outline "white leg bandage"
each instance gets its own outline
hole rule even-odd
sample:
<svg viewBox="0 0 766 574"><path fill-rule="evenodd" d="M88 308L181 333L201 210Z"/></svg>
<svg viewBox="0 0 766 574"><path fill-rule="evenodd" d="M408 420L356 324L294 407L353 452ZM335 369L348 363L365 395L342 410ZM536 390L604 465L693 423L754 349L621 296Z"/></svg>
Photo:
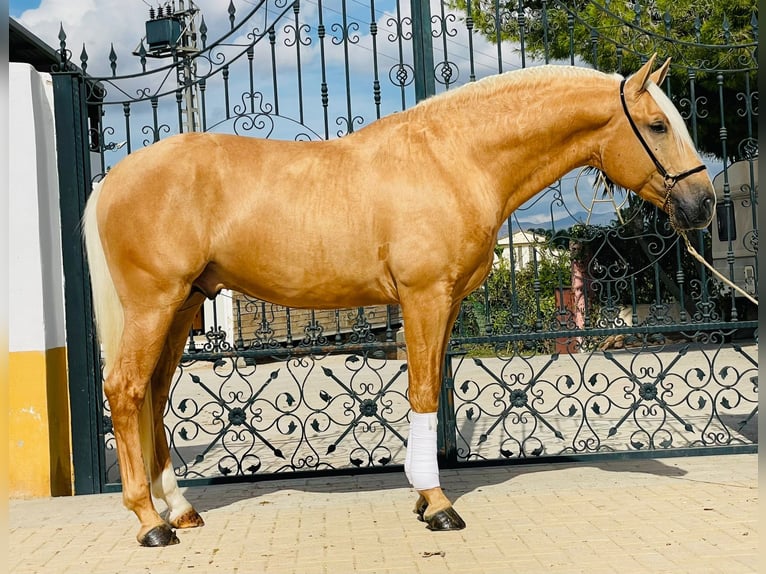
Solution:
<svg viewBox="0 0 766 574"><path fill-rule="evenodd" d="M437 416L436 412L423 414L412 411L410 417L410 425L405 464L405 473L410 484L417 490L426 490L440 486L437 459Z"/></svg>

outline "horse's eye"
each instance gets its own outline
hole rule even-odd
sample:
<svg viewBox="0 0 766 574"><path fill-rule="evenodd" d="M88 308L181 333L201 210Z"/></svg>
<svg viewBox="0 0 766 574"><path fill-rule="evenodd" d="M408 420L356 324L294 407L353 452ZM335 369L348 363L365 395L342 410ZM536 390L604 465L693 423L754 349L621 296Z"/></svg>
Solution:
<svg viewBox="0 0 766 574"><path fill-rule="evenodd" d="M664 122L657 122L650 124L650 129L655 133L662 134L660 133L665 133L667 130L666 126Z"/></svg>

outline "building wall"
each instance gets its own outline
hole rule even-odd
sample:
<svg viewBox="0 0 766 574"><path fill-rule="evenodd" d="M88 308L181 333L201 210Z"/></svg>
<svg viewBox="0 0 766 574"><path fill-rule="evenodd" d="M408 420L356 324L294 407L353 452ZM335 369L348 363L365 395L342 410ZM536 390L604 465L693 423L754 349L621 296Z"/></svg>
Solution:
<svg viewBox="0 0 766 574"><path fill-rule="evenodd" d="M72 494L71 444L64 314L63 280L52 86L50 75L39 73L28 64L9 63L9 345L9 493L11 497L29 497Z"/></svg>

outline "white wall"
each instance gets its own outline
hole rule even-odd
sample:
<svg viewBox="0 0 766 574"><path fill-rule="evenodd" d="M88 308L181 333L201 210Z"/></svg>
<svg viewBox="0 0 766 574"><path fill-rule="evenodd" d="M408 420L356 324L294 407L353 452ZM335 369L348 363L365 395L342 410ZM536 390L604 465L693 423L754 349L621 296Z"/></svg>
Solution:
<svg viewBox="0 0 766 574"><path fill-rule="evenodd" d="M57 170L56 159L52 85L50 76L38 72L29 64L9 63L9 244L9 352L42 350L65 346L64 305Z"/></svg>

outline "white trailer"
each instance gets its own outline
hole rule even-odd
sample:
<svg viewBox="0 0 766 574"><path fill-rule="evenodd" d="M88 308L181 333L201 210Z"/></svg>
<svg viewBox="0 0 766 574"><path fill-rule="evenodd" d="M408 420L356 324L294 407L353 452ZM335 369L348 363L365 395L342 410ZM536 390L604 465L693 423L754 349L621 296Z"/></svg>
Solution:
<svg viewBox="0 0 766 574"><path fill-rule="evenodd" d="M757 257L758 235L757 228L758 174L758 161L757 157L735 162L714 177L713 182L716 191L717 205L715 220L712 231L712 254L714 266L717 270L751 295L756 296L757 288ZM730 203L725 202L724 193L727 183L730 195Z"/></svg>

